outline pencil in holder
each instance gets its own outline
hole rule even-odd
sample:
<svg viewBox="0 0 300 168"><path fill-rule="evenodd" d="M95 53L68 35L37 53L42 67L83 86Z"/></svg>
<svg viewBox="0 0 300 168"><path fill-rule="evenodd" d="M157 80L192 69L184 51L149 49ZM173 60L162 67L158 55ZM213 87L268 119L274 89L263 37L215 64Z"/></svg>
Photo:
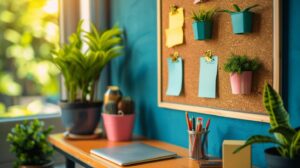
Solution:
<svg viewBox="0 0 300 168"><path fill-rule="evenodd" d="M199 132L200 131L188 131L189 137L189 156L190 158L195 160L208 159L207 151L208 147L208 140L207 136L209 132L209 131L203 129L203 130Z"/></svg>

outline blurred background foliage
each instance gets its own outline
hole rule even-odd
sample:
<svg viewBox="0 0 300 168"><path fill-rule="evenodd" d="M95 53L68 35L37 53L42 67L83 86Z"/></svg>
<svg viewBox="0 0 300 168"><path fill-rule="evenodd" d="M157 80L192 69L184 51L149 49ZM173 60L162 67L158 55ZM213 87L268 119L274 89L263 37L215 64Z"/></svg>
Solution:
<svg viewBox="0 0 300 168"><path fill-rule="evenodd" d="M0 117L10 115L4 113L15 109L16 105L10 109L7 109L8 106L15 105L15 100L21 97L32 96L53 96L58 94L58 70L54 65L47 60L50 56L51 50L59 44L58 15L58 0L0 0L0 83Z"/></svg>

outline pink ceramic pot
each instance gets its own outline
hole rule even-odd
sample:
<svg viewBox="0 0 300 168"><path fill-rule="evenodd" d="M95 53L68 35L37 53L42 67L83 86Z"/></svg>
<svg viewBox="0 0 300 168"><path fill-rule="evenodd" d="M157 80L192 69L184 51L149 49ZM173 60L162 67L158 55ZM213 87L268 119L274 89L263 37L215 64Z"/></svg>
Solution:
<svg viewBox="0 0 300 168"><path fill-rule="evenodd" d="M231 73L230 75L230 79L232 91L232 94L249 94L251 93L252 79L252 71L245 71L240 74L238 73Z"/></svg>
<svg viewBox="0 0 300 168"><path fill-rule="evenodd" d="M126 115L118 115L108 114L102 113L102 114L104 125L108 140L113 141L126 141L131 140L132 136L132 132L134 124L134 114Z"/></svg>

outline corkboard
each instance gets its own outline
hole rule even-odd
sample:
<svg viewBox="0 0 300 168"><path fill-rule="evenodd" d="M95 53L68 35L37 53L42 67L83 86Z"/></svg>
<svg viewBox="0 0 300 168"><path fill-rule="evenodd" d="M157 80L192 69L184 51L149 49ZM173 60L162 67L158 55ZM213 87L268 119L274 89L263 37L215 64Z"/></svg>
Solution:
<svg viewBox="0 0 300 168"><path fill-rule="evenodd" d="M265 81L271 83L276 90L280 90L280 32L280 2L277 0L242 0L210 0L199 5L194 5L192 0L158 0L158 102L159 106L169 108L223 116L250 120L267 122L269 121L262 104L262 94L263 86ZM254 4L259 4L259 7L252 10L255 14L253 20L253 33L242 35L234 35L232 31L230 15L226 13L218 13L215 17L213 23L213 39L205 41L195 41L193 35L191 13L201 8L208 8L231 9L234 3L238 4L242 7ZM258 57L263 66L260 70L255 73L253 78L252 93L248 95L232 95L229 79L229 74L223 70L224 64L228 57L230 57L231 53L241 54L245 54L253 58ZM217 99L202 98L198 97L199 69L200 67L199 59L207 50L212 50L214 55L219 56L219 62L217 82ZM184 44L170 48L166 48L166 38L165 31L168 27L168 14L170 5L174 5L184 8L185 21L184 26ZM184 60L184 75L182 92L180 96L167 96L166 92L168 84L168 74L167 59L169 55L175 52L177 50Z"/></svg>

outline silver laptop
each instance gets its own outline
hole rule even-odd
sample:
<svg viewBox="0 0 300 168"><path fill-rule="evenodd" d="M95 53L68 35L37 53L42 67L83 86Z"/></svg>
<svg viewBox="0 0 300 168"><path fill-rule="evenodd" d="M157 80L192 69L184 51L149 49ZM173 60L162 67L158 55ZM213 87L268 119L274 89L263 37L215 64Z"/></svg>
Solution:
<svg viewBox="0 0 300 168"><path fill-rule="evenodd" d="M177 156L177 154L173 152L168 151L158 148L146 144L140 143L135 143L123 146L122 146L103 148L96 149L92 149L90 152L93 154L108 160L117 164L123 166L140 163L158 160L172 158Z"/></svg>

